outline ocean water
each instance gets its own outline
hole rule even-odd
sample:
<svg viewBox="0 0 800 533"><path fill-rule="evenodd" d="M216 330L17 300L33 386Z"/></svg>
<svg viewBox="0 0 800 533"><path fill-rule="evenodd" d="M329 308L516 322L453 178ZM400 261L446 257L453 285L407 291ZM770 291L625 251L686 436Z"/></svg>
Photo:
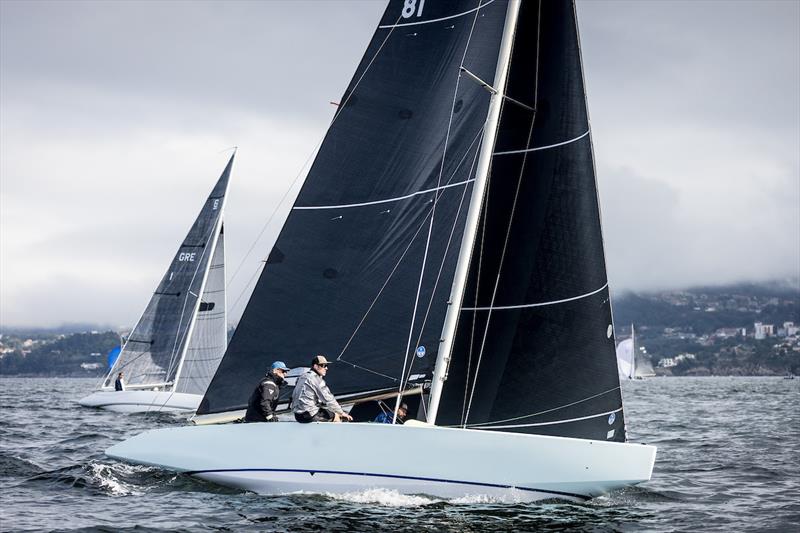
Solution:
<svg viewBox="0 0 800 533"><path fill-rule="evenodd" d="M345 495L301 494L268 497L225 488L161 470L118 463L105 457L103 451L117 441L150 428L184 424L186 419L167 414L124 415L79 407L75 402L95 385L95 379L0 379L0 531L394 531L700 531L800 531L800 379L740 378L659 378L622 384L630 440L659 446L652 481L579 504L556 500L527 504L511 504L480 497L448 501L422 495L407 496L378 488Z"/></svg>

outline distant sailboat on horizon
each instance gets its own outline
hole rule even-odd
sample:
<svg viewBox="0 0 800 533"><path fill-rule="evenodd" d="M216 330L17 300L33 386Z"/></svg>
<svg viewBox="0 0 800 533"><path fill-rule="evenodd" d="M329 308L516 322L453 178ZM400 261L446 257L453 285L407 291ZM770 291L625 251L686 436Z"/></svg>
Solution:
<svg viewBox="0 0 800 533"><path fill-rule="evenodd" d="M620 342L616 349L618 369L619 375L621 379L642 379L656 376L651 363L643 347L637 345L634 325L631 323L631 337Z"/></svg>
<svg viewBox="0 0 800 533"><path fill-rule="evenodd" d="M101 408L118 412L177 411L192 412L196 410L227 348L227 311L225 279L225 256L223 212L234 155L230 158L223 172L179 248L143 313L124 343L120 352L98 390L78 401L82 406ZM116 391L114 385L118 372L123 372L124 391Z"/></svg>

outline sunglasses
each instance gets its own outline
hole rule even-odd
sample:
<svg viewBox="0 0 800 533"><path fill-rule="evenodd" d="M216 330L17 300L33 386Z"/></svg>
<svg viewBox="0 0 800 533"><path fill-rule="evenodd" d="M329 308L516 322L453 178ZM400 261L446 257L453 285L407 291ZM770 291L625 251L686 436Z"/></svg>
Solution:
<svg viewBox="0 0 800 533"><path fill-rule="evenodd" d="M318 364L316 365L322 368L328 368L329 365L326 363L324 364Z"/></svg>

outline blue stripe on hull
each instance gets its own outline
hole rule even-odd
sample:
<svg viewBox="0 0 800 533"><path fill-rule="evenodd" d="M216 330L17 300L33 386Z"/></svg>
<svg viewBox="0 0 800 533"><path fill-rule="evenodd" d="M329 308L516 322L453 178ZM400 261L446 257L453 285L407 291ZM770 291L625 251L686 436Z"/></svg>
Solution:
<svg viewBox="0 0 800 533"><path fill-rule="evenodd" d="M345 475L388 478L444 483L457 484L505 489L514 489L524 491L543 493L582 499L583 500L590 500L591 496L566 492L543 489L531 488L508 485L485 483L469 481L461 481L433 478L374 473L318 470L294 469L247 468L242 468L238 469L219 469L190 471L184 472L190 475L195 475L211 473L234 472L276 472L299 473L307 473L312 475L316 473L340 475Z"/></svg>

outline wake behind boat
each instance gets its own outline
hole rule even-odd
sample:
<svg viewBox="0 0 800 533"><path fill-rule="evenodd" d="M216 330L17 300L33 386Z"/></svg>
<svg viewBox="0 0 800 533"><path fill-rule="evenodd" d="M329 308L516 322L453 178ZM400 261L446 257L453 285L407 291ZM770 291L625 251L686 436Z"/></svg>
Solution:
<svg viewBox="0 0 800 533"><path fill-rule="evenodd" d="M223 211L234 155L227 165L181 245L141 317L127 339L99 390L80 400L80 405L121 412L172 411L195 412L227 346L224 253ZM115 378L122 371L124 380L124 391L115 390Z"/></svg>
<svg viewBox="0 0 800 533"><path fill-rule="evenodd" d="M488 494L531 500L556 497L579 500L650 479L656 448L628 443L620 387L574 2L570 1L468 0L445 2L391 0L334 118L313 165L263 269L229 347L193 419L200 424L228 419L246 407L249 394L275 359L298 369L320 352L335 362L325 379L336 397L356 402L349 414L362 423L357 411L378 395L391 395L395 412L413 390L420 421L403 425L296 423L210 425L153 430L118 444L106 452L116 459L184 472L218 483L264 493L293 491L338 492L377 487L449 497Z"/></svg>

